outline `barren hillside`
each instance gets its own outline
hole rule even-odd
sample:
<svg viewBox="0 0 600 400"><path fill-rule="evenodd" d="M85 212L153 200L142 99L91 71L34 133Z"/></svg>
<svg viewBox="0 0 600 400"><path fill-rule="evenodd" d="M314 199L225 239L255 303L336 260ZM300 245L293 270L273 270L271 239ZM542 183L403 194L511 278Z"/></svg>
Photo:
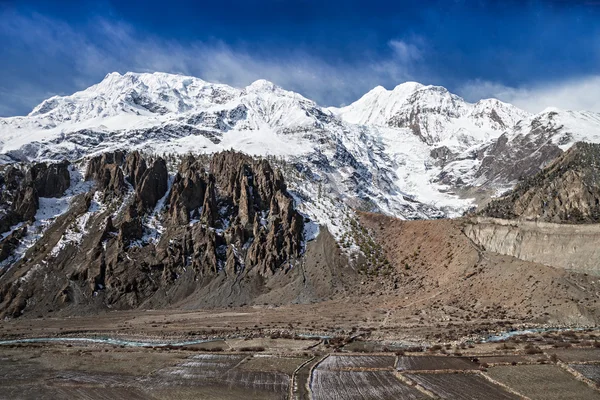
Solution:
<svg viewBox="0 0 600 400"><path fill-rule="evenodd" d="M600 315L597 292L600 288L600 283L593 277L518 259L483 250L471 242L462 231L463 220L406 221L375 214L363 213L360 221L371 230L385 251L398 276L397 290L406 298L411 299L410 303L400 302L404 307L412 307L415 313L441 321L465 321L482 318L518 320L534 323L565 324L596 324Z"/></svg>

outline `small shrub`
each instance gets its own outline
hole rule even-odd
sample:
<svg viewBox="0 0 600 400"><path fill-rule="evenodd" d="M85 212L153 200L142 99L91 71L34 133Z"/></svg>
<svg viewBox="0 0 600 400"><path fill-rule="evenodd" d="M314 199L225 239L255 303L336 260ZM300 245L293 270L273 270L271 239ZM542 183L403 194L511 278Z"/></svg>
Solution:
<svg viewBox="0 0 600 400"><path fill-rule="evenodd" d="M542 352L542 350L541 349L537 347L531 346L530 348L526 348L525 350L525 354L532 355L537 354L541 354Z"/></svg>
<svg viewBox="0 0 600 400"><path fill-rule="evenodd" d="M571 343L561 342L557 342L552 346L555 348L568 348L572 347L572 345Z"/></svg>

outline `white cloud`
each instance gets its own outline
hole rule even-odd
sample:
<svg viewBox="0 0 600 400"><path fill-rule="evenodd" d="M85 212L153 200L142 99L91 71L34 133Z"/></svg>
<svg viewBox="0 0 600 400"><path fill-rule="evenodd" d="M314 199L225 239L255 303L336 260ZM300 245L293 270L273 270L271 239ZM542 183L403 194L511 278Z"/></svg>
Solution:
<svg viewBox="0 0 600 400"><path fill-rule="evenodd" d="M404 63L408 63L419 60L423 57L420 49L418 48L416 44L402 40L392 40L387 43L393 50L395 54L397 60Z"/></svg>
<svg viewBox="0 0 600 400"><path fill-rule="evenodd" d="M299 92L323 105L343 105L355 100L379 84L391 88L407 80L417 80L427 75L426 62L430 49L423 38L416 36L391 40L387 43L389 50L387 56L369 57L366 53L359 61L327 61L313 54L309 50L269 49L250 51L242 47L232 47L218 40L208 41L184 42L143 34L128 24L98 19L84 29L77 28L62 22L39 15L27 16L8 11L0 12L0 42L10 43L8 57L4 57L0 66L0 114L5 116L26 113L44 99L56 94L68 94L96 83L110 72L149 72L158 71L193 75L212 82L226 83L238 87L245 86L258 79L267 79L287 89ZM495 97L532 112L538 112L549 106L567 109L600 111L600 76L591 76L584 78L526 87L511 87L488 81L470 81L456 91L471 102L482 98Z"/></svg>
<svg viewBox="0 0 600 400"><path fill-rule="evenodd" d="M366 55L360 63L338 61L328 62L305 50L267 49L251 52L241 47L234 48L220 41L186 43L142 34L126 23L115 23L100 19L95 21L92 34L64 23L40 15L28 16L17 14L0 13L0 39L7 38L15 48L33 48L40 51L26 63L32 71L45 69L54 64L58 64L54 71L35 83L40 86L37 94L30 91L34 83L28 80L32 73L23 73L22 83L12 83L12 91L21 86L23 90L30 90L29 96L40 100L28 105L29 110L45 97L49 89L43 86L54 80L55 94L63 94L82 89L95 83L109 72L146 72L157 71L193 75L211 82L226 83L235 86L245 86L258 79L267 79L287 89L299 92L323 105L337 105L353 101L377 85L392 87L404 81L415 79L410 72L414 62L420 59L421 53L418 47L410 41L396 40L389 42L390 51L387 57L371 59Z"/></svg>
<svg viewBox="0 0 600 400"><path fill-rule="evenodd" d="M580 111L584 110L600 112L600 75L594 75L572 79L526 87L515 88L488 81L471 81L458 90L459 94L471 101L476 101L483 98L493 97L512 104L533 113L537 113L549 107Z"/></svg>

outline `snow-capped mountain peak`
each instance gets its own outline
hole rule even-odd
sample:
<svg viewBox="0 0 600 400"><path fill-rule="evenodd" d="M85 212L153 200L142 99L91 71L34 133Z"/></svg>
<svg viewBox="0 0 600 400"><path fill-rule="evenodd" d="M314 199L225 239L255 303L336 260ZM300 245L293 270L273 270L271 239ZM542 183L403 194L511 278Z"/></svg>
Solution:
<svg viewBox="0 0 600 400"><path fill-rule="evenodd" d="M255 81L248 86L246 88L247 91L252 92L274 92L278 90L284 90L279 87L273 83L267 80L264 79L260 79Z"/></svg>
<svg viewBox="0 0 600 400"><path fill-rule="evenodd" d="M423 85L415 82L406 82L396 86L393 90L387 90L382 86L378 86L368 92L355 102L345 107L339 108L333 107L329 109L346 121L353 124L387 126L389 121L400 109L406 102L413 93L423 87Z"/></svg>
<svg viewBox="0 0 600 400"><path fill-rule="evenodd" d="M365 125L386 126L409 130L427 143L450 146L462 151L476 142L500 136L507 129L511 129L519 120L529 117L529 113L495 99L484 99L472 105L460 97L451 93L444 87L430 85L426 86L415 82L406 82L389 91L379 86L372 90L355 102L346 107L330 109L348 123Z"/></svg>
<svg viewBox="0 0 600 400"><path fill-rule="evenodd" d="M116 73L110 73L99 83L72 95L63 97L55 96L43 102L32 111L29 116L44 116L55 122L80 122L99 117L109 117L124 113L143 115L178 113L188 111L194 108L207 107L216 104L224 104L240 94L240 90L225 85L208 83L198 78L162 73L133 73L129 72L123 75Z"/></svg>

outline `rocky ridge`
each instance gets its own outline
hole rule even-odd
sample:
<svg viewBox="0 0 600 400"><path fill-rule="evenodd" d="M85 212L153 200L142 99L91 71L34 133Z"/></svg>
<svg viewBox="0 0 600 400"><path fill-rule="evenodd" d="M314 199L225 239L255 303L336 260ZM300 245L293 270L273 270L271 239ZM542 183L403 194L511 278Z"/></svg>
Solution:
<svg viewBox="0 0 600 400"><path fill-rule="evenodd" d="M264 293L266 282L281 273L286 274L296 264L305 250L304 219L297 211L280 172L272 169L268 162L234 152L217 153L210 160L186 156L175 174L169 174L165 159L137 153L113 152L91 158L87 164L85 179L95 184L73 197L66 211L52 219L41 237L17 260L0 272L0 308L3 316L19 316L23 313L66 310L78 313L93 309L114 308L158 307L191 298L204 303L225 304L244 303ZM55 193L44 191L44 183L51 183L64 176L66 163L42 166L33 165L14 191L60 195L61 186L54 186ZM0 246L9 254L16 234L15 230L3 237ZM38 204L31 203L28 215L18 214L21 219L34 218ZM3 175L7 185L14 184L14 171L10 170ZM233 294L235 286L244 284L250 287Z"/></svg>
<svg viewBox="0 0 600 400"><path fill-rule="evenodd" d="M579 142L572 147L554 161L546 168L540 172L519 182L513 190L500 198L494 200L480 211L481 215L495 218L532 220L561 223L600 223L600 145Z"/></svg>

